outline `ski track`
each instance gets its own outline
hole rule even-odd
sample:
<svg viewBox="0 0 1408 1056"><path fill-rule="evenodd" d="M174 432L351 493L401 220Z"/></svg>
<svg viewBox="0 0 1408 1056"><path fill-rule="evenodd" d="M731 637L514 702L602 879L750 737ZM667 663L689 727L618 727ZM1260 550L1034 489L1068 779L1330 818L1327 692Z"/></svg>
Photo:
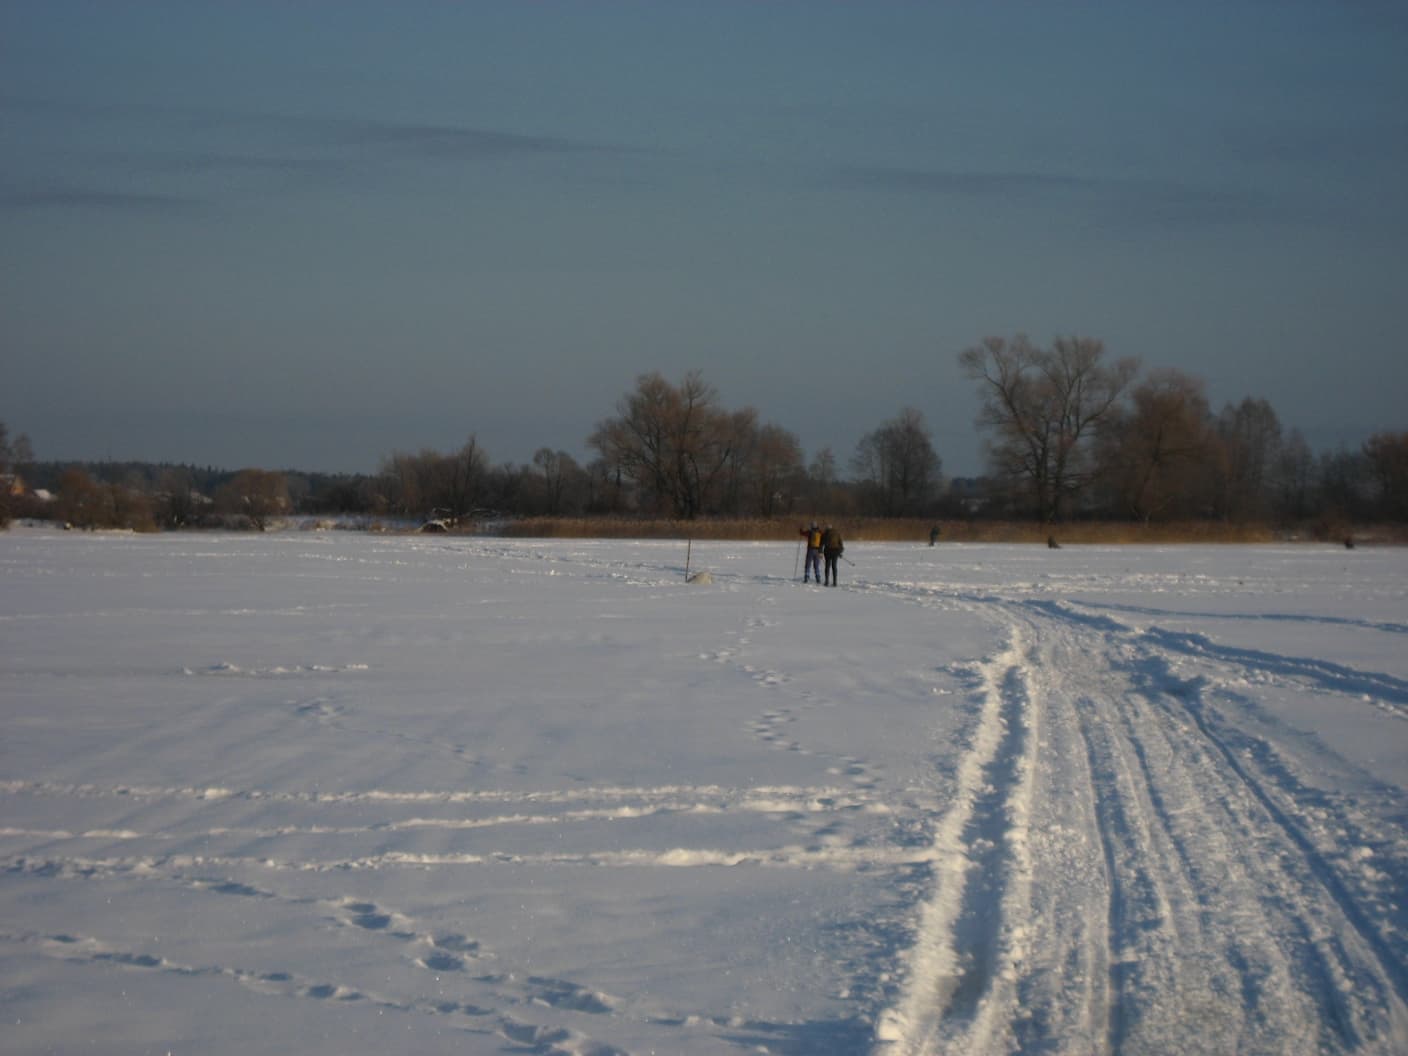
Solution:
<svg viewBox="0 0 1408 1056"><path fill-rule="evenodd" d="M1026 846L1033 785L1036 712L1023 663L1021 638L1014 638L1007 650L982 664L981 718L971 745L961 759L954 801L936 824L933 847L934 893L922 906L915 942L906 955L905 982L898 999L881 1017L875 1034L882 1047L904 1056L939 1051L979 1051L1000 1030L1003 1013L1014 1001L1015 968L1024 958L1031 868Z"/></svg>
<svg viewBox="0 0 1408 1056"><path fill-rule="evenodd" d="M1408 906L1401 906L1408 848L1401 821L1375 809L1373 783L1315 745L1316 761L1350 786L1335 790L1259 732L1268 721L1244 686L1291 683L1408 719L1408 681L1324 661L1229 647L1206 635L1121 623L1121 615L1157 620L1163 611L860 581L845 588L907 605L958 607L1002 631L1005 647L969 665L972 718L946 802L889 796L864 758L835 756L836 786L732 788L706 785L535 790L371 790L338 794L213 787L108 786L31 780L0 781L2 796L190 804L196 821L205 805L271 802L308 815L306 824L141 832L126 828L0 828L0 839L27 845L0 858L0 874L53 882L160 884L200 897L265 901L381 947L416 970L461 981L460 996L437 1000L312 978L279 967L184 963L93 935L4 930L0 944L95 969L209 978L282 999L368 1005L390 1014L425 1017L512 1049L556 1056L626 1056L603 1039L622 1018L763 1051L900 1056L1019 1053L1115 1054L1178 1053L1408 1053ZM741 1020L703 1010L640 1009L619 995L524 971L469 934L426 926L411 914L353 894L293 895L282 878L299 873L341 877L390 868L444 869L545 863L581 867L877 869L920 878L911 920L857 973L875 982L854 1021L804 1026ZM416 829L557 826L675 814L687 819L731 811L773 816L798 838L763 848L432 854L392 851L327 858L277 854L277 841L306 836L360 837ZM772 624L754 613L728 643L702 655L776 694L747 730L774 749L808 754L804 717L820 701L785 672L752 663L753 638ZM272 841L269 854L111 855L113 844L226 838ZM925 833L921 843L824 838L838 817L893 814L897 831ZM361 826L321 818L334 807L422 810L437 806L494 812L445 819L415 814ZM660 566L589 559L591 573L660 588ZM1408 625L1273 614L1256 618L1328 622L1356 630L1402 634ZM244 671L220 664L201 675L293 678L323 667ZM303 716L334 726L344 721L335 703L319 698L297 705ZM522 549L476 545L476 555L526 557Z"/></svg>
<svg viewBox="0 0 1408 1056"><path fill-rule="evenodd" d="M1237 687L1280 682L1307 687L1404 717L1403 681L1334 664L1223 646L1204 635L1136 628L1071 604L874 584L864 589L922 605L956 602L1008 629L1010 648L983 664L983 723L961 765L960 794L937 823L931 891L919 908L913 943L904 955L904 985L879 1018L875 1053L1160 1053L1176 1038L1179 1053L1408 1052L1408 915L1398 903L1408 866L1408 843L1401 828L1360 808L1359 797L1311 787L1298 765L1241 718L1267 719ZM1367 803L1380 795L1365 775L1345 773ZM1346 769L1318 745L1317 764ZM1400 625L1360 624L1365 630L1397 632Z"/></svg>

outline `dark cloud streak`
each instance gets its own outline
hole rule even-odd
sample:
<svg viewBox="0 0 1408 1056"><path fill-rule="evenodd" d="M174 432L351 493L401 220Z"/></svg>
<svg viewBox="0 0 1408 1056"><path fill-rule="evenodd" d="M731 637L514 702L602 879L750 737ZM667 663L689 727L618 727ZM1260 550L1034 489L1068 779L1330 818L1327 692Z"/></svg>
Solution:
<svg viewBox="0 0 1408 1056"><path fill-rule="evenodd" d="M545 155L621 153L621 148L549 136L529 135L466 127L407 124L376 121L327 122L327 127L345 143L389 148L399 152L433 160L478 161Z"/></svg>
<svg viewBox="0 0 1408 1056"><path fill-rule="evenodd" d="M290 114L134 103L77 103L52 99L0 96L0 110L25 111L51 119L66 119L78 121L132 119L154 121L176 130L220 132L235 128L248 128L292 136L302 143L336 147L363 146L400 149L404 154L431 159L474 161L539 155L638 154L639 149L550 135L526 133L451 124L432 124L384 119Z"/></svg>
<svg viewBox="0 0 1408 1056"><path fill-rule="evenodd" d="M66 151L61 147L30 158L31 173L20 185L0 186L0 211L75 208L128 212L189 211L211 199L227 197L231 188L177 187L175 193L126 189L133 181L187 182L208 176L263 177L284 182L292 189L340 184L365 167L394 162L434 165L474 164L543 158L608 157L642 153L612 144L467 126L349 117L286 114L121 102L77 102L0 95L0 115L27 116L63 133L65 125L131 126L128 143L161 142L161 147L134 146L119 152ZM77 162L90 174L84 185L76 185L69 177Z"/></svg>
<svg viewBox="0 0 1408 1056"><path fill-rule="evenodd" d="M0 189L0 210L15 212L46 210L70 210L77 209L139 214L170 213L184 213L199 209L203 203L194 198L173 195L76 187L55 187L44 188L14 188Z"/></svg>
<svg viewBox="0 0 1408 1056"><path fill-rule="evenodd" d="M1090 189L1093 182L1061 175L1026 172L972 171L870 167L848 167L840 170L839 180L843 185L885 192L973 196L998 196L1044 194Z"/></svg>
<svg viewBox="0 0 1408 1056"><path fill-rule="evenodd" d="M1233 187L1207 187L1184 183L1130 179L1084 177L1040 172L848 167L840 171L835 180L843 187L880 193L1001 200L1007 202L1045 204L1055 200L1095 222L1142 223L1157 226L1214 226L1294 220L1297 212L1281 206L1267 196Z"/></svg>

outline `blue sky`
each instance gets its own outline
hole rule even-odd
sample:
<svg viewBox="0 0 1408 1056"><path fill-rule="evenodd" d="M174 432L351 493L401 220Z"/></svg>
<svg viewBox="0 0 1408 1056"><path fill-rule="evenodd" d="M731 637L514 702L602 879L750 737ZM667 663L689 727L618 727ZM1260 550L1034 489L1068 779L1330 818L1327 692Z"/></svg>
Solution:
<svg viewBox="0 0 1408 1056"><path fill-rule="evenodd" d="M1408 14L1400 3L1245 0L1181 3L598 2L232 3L0 1L0 420L31 437L38 457L141 459L370 472L392 450L453 449L474 432L496 461L527 461L543 445L585 456L584 439L641 372L702 370L729 408L746 406L847 461L859 437L908 405L923 411L949 474L981 468L974 387L956 369L957 353L989 334L1099 337L1111 352L1204 377L1214 404L1263 396L1319 450L1357 443L1373 429L1408 429Z"/></svg>

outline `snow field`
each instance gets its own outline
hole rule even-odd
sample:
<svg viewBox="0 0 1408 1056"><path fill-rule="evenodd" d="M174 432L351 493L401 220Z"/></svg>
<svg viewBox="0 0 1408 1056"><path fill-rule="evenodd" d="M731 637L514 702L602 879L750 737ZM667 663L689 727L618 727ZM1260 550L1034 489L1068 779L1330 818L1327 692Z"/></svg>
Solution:
<svg viewBox="0 0 1408 1056"><path fill-rule="evenodd" d="M0 993L8 1052L175 1052L914 1053L1408 1052L1408 683L1408 552L1300 547L1045 547L853 545L840 591L793 583L791 546L706 543L692 553L712 584L684 584L684 543L469 540L322 535L132 537L16 531L0 537Z"/></svg>

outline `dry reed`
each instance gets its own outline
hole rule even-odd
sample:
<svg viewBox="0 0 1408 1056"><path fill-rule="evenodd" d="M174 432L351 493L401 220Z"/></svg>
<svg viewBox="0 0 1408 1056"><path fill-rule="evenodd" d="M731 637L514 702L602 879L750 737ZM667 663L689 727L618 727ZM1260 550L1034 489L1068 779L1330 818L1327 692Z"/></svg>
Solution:
<svg viewBox="0 0 1408 1056"><path fill-rule="evenodd" d="M838 517L816 518L818 524L834 524L848 543L879 542L929 543L932 528L939 528L937 543L1005 543L1046 545L1049 537L1062 544L1091 545L1210 543L1238 544L1312 540L1318 535L1310 528L1278 528L1270 525L1196 521L1145 524L1107 521L1076 521L1050 525L1037 522ZM662 519L606 517L530 517L469 529L518 538L695 539L750 541L796 541L801 527L812 517ZM1366 542L1405 542L1405 533L1387 528L1356 530L1352 535Z"/></svg>

